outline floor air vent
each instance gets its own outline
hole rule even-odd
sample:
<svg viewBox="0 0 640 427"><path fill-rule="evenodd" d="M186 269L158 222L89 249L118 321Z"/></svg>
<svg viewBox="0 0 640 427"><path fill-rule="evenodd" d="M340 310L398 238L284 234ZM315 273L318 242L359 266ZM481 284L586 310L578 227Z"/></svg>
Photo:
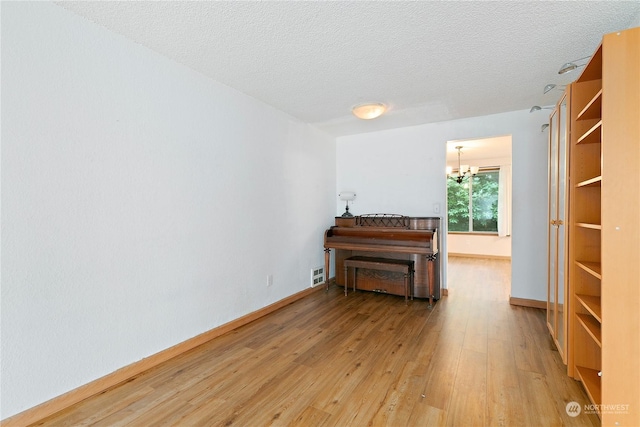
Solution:
<svg viewBox="0 0 640 427"><path fill-rule="evenodd" d="M325 279L325 274L323 265L322 267L318 267L311 269L311 277L310 286L313 287L317 286L324 283Z"/></svg>

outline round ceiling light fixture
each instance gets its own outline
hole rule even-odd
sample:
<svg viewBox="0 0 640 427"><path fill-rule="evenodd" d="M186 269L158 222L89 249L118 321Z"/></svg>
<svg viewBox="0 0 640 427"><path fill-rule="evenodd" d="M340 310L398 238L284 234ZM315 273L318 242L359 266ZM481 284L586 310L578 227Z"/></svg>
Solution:
<svg viewBox="0 0 640 427"><path fill-rule="evenodd" d="M386 110L386 106L381 103L370 103L368 104L360 104L353 107L352 110L353 114L358 118L365 120L368 120L376 118L382 115Z"/></svg>

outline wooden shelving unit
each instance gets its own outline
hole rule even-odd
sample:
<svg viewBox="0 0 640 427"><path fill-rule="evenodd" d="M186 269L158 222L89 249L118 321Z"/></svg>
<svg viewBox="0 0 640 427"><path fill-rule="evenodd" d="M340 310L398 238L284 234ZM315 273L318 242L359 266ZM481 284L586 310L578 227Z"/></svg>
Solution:
<svg viewBox="0 0 640 427"><path fill-rule="evenodd" d="M593 296L576 294L576 297L578 301L591 315L595 317L598 322L601 322L601 298Z"/></svg>
<svg viewBox="0 0 640 427"><path fill-rule="evenodd" d="M578 367L577 370L578 378L584 385L588 395L591 401L598 405L602 402L600 398L601 394L601 377L600 379L599 371L587 368L582 367Z"/></svg>
<svg viewBox="0 0 640 427"><path fill-rule="evenodd" d="M593 97L588 103L578 114L576 120L585 120L594 119L601 120L601 115L602 89L600 89ZM601 71L598 76L597 71L594 71L593 77L586 77L591 79L597 75L601 81ZM588 75L588 73L585 74Z"/></svg>
<svg viewBox="0 0 640 427"><path fill-rule="evenodd" d="M601 143L601 131L602 121L598 120L596 124L580 137L576 144L580 144Z"/></svg>
<svg viewBox="0 0 640 427"><path fill-rule="evenodd" d="M595 186L596 187L601 185L602 177L598 176L584 181L582 181L576 184L576 188L585 187Z"/></svg>
<svg viewBox="0 0 640 427"><path fill-rule="evenodd" d="M599 321L589 314L576 313L578 320L585 330L596 343L600 347L602 346L601 341L601 325Z"/></svg>
<svg viewBox="0 0 640 427"><path fill-rule="evenodd" d="M600 263L594 262L579 261L575 261L576 265L581 268L588 273L592 275L601 281L602 276L601 275L602 268ZM575 294L578 295L580 294Z"/></svg>
<svg viewBox="0 0 640 427"><path fill-rule="evenodd" d="M600 46L587 66L581 77L574 83L574 93L572 111L578 112L572 118L570 182L574 183L570 191L570 287L571 291L570 308L571 361L568 365L569 374L582 382L589 397L594 404L601 402L601 385L602 323L601 295L602 291L601 241L602 227L601 221L602 159L602 131L603 127L602 112L602 46Z"/></svg>
<svg viewBox="0 0 640 427"><path fill-rule="evenodd" d="M578 227L590 229L594 229L601 230L602 226L599 224L580 223L576 223L575 226Z"/></svg>
<svg viewBox="0 0 640 427"><path fill-rule="evenodd" d="M640 62L640 27L607 34L578 79L572 84L570 136L569 257L569 323L568 374L581 382L592 403L599 406L602 425L640 425L640 289L638 282L640 275L640 179L637 172L640 167ZM624 411L607 410L608 405L628 405Z"/></svg>

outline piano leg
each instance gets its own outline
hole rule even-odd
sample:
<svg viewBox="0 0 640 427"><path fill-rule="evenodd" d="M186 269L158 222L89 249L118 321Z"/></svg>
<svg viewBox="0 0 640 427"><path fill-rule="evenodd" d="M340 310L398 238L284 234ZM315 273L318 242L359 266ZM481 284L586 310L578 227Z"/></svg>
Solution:
<svg viewBox="0 0 640 427"><path fill-rule="evenodd" d="M328 292L329 288L329 281L330 255L330 251L329 247L324 249L325 255L325 268L324 273L325 271L325 276L326 292Z"/></svg>
<svg viewBox="0 0 640 427"><path fill-rule="evenodd" d="M431 255L427 255L427 268L428 278L429 284L428 282L429 294L429 307L433 306L434 287L435 281L435 271L434 264L438 254L433 254Z"/></svg>

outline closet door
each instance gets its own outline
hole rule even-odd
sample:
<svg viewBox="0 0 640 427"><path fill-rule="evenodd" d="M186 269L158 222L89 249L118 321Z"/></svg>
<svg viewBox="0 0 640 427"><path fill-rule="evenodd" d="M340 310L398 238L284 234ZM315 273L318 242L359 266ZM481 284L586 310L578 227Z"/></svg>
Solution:
<svg viewBox="0 0 640 427"><path fill-rule="evenodd" d="M568 120L567 99L570 88L568 88L559 102L558 115L558 127L557 202L556 228L557 252L556 266L557 270L556 281L556 334L555 338L557 346L564 363L567 362L566 353L567 309L566 302L568 302L566 288L568 272L567 242L568 202L568 182L567 178L568 164Z"/></svg>
<svg viewBox="0 0 640 427"><path fill-rule="evenodd" d="M547 324L554 341L557 333L556 325L557 309L556 303L557 299L557 280L558 236L556 224L558 205L558 111L556 108L550 116L549 137L549 168L548 184L549 188L548 215L548 290L547 313Z"/></svg>
<svg viewBox="0 0 640 427"><path fill-rule="evenodd" d="M548 284L547 323L549 330L564 363L567 363L567 285L567 240L568 189L569 129L568 100L570 96L570 84L550 116L549 137L549 173L548 180L549 190L548 213Z"/></svg>

